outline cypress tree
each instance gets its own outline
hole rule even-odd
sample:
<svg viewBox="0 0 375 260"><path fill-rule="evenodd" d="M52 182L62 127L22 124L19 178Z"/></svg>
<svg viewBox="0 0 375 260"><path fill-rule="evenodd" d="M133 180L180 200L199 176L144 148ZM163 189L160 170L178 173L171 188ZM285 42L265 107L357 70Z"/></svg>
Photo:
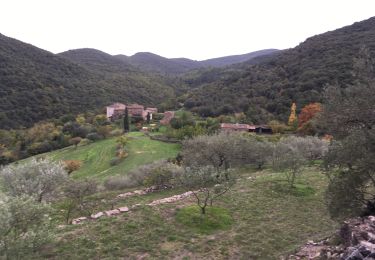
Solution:
<svg viewBox="0 0 375 260"><path fill-rule="evenodd" d="M123 121L124 120L123 124L124 132L127 133L125 132L130 132L129 119L128 109L126 106L124 117Z"/></svg>

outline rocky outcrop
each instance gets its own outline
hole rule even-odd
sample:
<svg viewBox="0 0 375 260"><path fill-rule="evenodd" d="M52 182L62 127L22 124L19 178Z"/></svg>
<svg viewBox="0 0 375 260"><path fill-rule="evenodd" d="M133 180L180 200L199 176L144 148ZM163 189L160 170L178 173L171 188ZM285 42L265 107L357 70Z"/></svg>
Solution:
<svg viewBox="0 0 375 260"><path fill-rule="evenodd" d="M334 260L338 259L343 260L375 260L375 215L362 218L356 218L345 221L339 231L333 236L316 243L312 241L310 241L305 245L299 249L297 253L291 255L286 259L292 259L296 260L303 259L330 259Z"/></svg>

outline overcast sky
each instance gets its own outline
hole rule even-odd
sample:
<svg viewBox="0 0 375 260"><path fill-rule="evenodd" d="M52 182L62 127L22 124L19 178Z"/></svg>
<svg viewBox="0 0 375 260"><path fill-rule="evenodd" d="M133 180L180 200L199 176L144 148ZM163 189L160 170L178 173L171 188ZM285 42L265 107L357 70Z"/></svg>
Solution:
<svg viewBox="0 0 375 260"><path fill-rule="evenodd" d="M311 36L335 29L375 16L375 0L237 0L0 0L0 33L32 44L43 49L56 53L72 49L89 47L101 50L111 54L120 54L131 55L137 52L148 51L170 58L177 57L185 57L199 60L227 55L240 54L268 48L284 49L293 47Z"/></svg>

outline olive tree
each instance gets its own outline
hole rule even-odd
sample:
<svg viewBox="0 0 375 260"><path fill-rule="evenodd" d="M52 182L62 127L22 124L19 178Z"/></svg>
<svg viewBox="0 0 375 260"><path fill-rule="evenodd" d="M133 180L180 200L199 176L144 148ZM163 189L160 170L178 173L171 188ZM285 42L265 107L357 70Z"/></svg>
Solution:
<svg viewBox="0 0 375 260"><path fill-rule="evenodd" d="M234 184L235 180L231 175L231 171L225 170L219 170L212 166L204 166L198 167L186 168L184 172L176 176L176 182L182 187L192 192L195 198L196 198L197 204L201 210L201 214L205 215L207 206L212 206L214 201L219 197L223 195L229 191L230 187Z"/></svg>
<svg viewBox="0 0 375 260"><path fill-rule="evenodd" d="M260 169L267 163L272 156L273 148L273 144L265 140L259 140L252 136L246 138L242 138L240 145L242 148L240 149L238 159L240 164L248 164L253 165Z"/></svg>
<svg viewBox="0 0 375 260"><path fill-rule="evenodd" d="M0 259L30 259L30 254L34 253L51 238L51 234L49 231L49 217L48 219L49 207L45 204L35 202L34 198L24 195L16 197L4 197L0 198Z"/></svg>
<svg viewBox="0 0 375 260"><path fill-rule="evenodd" d="M86 180L75 181L71 180L65 183L63 191L65 198L64 202L62 204L64 216L66 223L70 223L72 215L75 211L82 212L87 215L91 215L93 209L96 205L96 201L88 199L89 196L95 194L97 191L97 183L95 180L85 179Z"/></svg>
<svg viewBox="0 0 375 260"><path fill-rule="evenodd" d="M285 175L288 182L291 188L293 188L297 177L301 174L301 171L304 166L310 162L310 160L323 157L327 150L327 142L316 137L308 137L310 138L291 136L286 138L281 139L278 143L274 144L271 162L272 167L276 170L282 171Z"/></svg>
<svg viewBox="0 0 375 260"><path fill-rule="evenodd" d="M32 159L29 161L7 166L1 169L0 176L4 191L10 196L28 195L34 197L36 201L41 202L46 199L52 198L56 193L57 189L65 182L68 176L63 164L59 162L54 162L49 159Z"/></svg>
<svg viewBox="0 0 375 260"><path fill-rule="evenodd" d="M357 78L355 84L346 88L341 88L337 86L332 86L326 89L321 123L325 128L327 132L333 136L334 140L330 146L328 153L324 160L327 172L330 182L327 193L327 200L332 217L346 217L352 215L375 213L375 166L374 162L375 154L375 82L373 66L374 62L369 58L370 56L366 49L362 49L360 54L361 56L355 63L355 70Z"/></svg>
<svg viewBox="0 0 375 260"><path fill-rule="evenodd" d="M217 170L226 170L230 168L235 166L238 162L239 155L241 152L241 143L242 137L237 134L220 133L215 135L210 136L206 135L198 136L192 139L187 140L183 142L182 155L184 164L189 167L211 166Z"/></svg>

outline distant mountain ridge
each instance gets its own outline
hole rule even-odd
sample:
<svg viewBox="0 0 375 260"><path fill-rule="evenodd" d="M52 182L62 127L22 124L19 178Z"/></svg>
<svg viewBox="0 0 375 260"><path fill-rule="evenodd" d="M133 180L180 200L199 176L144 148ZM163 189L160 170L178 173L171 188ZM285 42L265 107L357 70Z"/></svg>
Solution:
<svg viewBox="0 0 375 260"><path fill-rule="evenodd" d="M169 75L182 74L187 72L191 70L208 67L222 67L251 60L252 59L262 56L276 53L280 50L274 49L267 49L240 55L235 55L222 57L199 61L193 60L186 58L173 58L169 59L152 53L146 52L140 52L135 54L131 56L121 55L114 55L118 58L124 62L138 68L139 70L155 73L160 73L165 75Z"/></svg>
<svg viewBox="0 0 375 260"><path fill-rule="evenodd" d="M126 70L130 68L137 69L141 71L166 75L179 75L190 71L196 69L211 67L223 67L234 64L244 62L249 62L258 57L271 55L280 52L276 49L267 49L240 55L235 55L222 57L199 61L193 60L186 58L173 58L169 59L149 52L139 52L131 56L121 55L123 54L115 55L111 55L95 49L83 48L85 49L75 49L57 54L59 55L84 65L96 63L98 66L100 64L112 67L113 66ZM107 69L104 66L103 69Z"/></svg>
<svg viewBox="0 0 375 260"><path fill-rule="evenodd" d="M262 56L269 56L267 55L275 54L281 50L275 49L263 49L265 50L261 50L240 55L235 55L227 56L205 60L199 62L205 66L220 67L222 67L243 62L250 61L255 58Z"/></svg>

